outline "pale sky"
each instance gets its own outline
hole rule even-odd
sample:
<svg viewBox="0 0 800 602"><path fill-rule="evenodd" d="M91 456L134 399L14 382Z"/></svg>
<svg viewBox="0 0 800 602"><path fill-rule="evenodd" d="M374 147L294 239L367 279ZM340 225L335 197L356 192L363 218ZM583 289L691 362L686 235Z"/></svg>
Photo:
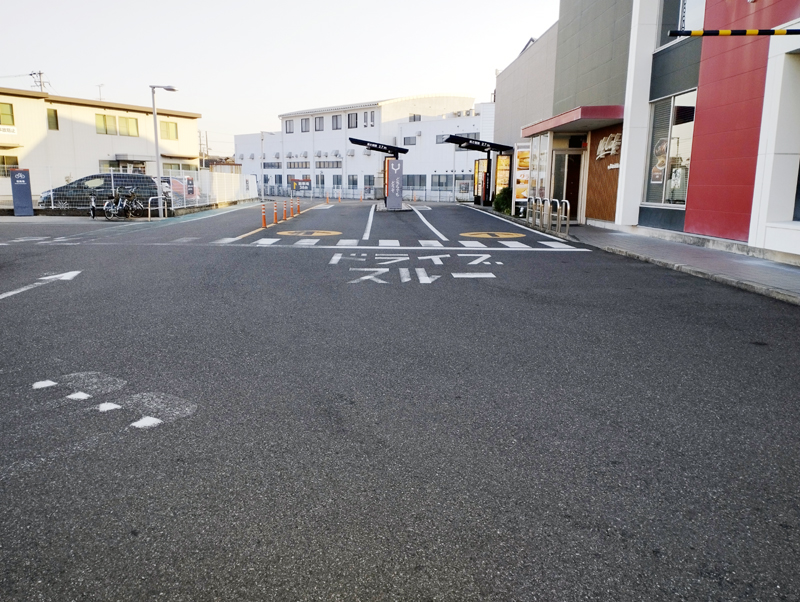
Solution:
<svg viewBox="0 0 800 602"><path fill-rule="evenodd" d="M34 81L26 73L43 71L49 94L98 99L98 84L102 84L102 100L151 106L149 84L174 85L179 92L157 91L157 106L203 114L198 127L207 132L212 154L233 154L233 134L278 130L278 114L297 110L423 94L456 94L476 97L477 102L489 101L495 86L495 71L513 62L530 37L538 37L558 19L558 0L509 0L505 2L424 0L389 2L311 0L288 2L246 0L178 2L146 0L130 3L98 1L26 0L18 22L8 21L3 28L0 45L4 58L0 72L0 87L30 89Z"/></svg>

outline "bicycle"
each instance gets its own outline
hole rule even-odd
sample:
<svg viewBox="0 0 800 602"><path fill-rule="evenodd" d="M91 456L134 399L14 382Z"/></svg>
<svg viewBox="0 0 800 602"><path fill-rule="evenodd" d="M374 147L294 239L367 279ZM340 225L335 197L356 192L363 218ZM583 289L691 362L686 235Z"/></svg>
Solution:
<svg viewBox="0 0 800 602"><path fill-rule="evenodd" d="M113 198L106 201L103 207L105 218L110 221L121 217L126 218L134 216L138 217L144 215L144 206L138 198L135 192L136 187L119 187L115 192Z"/></svg>

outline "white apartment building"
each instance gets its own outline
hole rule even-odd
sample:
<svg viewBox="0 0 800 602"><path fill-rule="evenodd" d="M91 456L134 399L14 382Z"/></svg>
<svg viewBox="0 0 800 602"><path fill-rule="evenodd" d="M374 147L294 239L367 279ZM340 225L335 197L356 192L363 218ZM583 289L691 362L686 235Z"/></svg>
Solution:
<svg viewBox="0 0 800 602"><path fill-rule="evenodd" d="M104 172L112 169L157 175L152 108L118 103L54 96L47 93L4 88L0 88L0 203L11 203L11 187L7 169L16 167L29 169L34 200L44 191L90 174ZM159 152L163 170L198 170L199 148L197 122L201 114L164 109L157 107L159 126Z"/></svg>
<svg viewBox="0 0 800 602"><path fill-rule="evenodd" d="M404 163L404 187L408 193L444 199L454 192L462 191L464 198L471 197L475 159L485 159L484 153L465 151L443 141L452 134L492 141L494 129L494 103L474 103L474 97L427 95L298 111L280 115L282 129L278 132L262 132L235 136L235 154L243 173L255 175L264 184L267 194L282 194L289 188L291 179L311 180L316 195L343 193L346 198L371 197L376 181L381 183L384 155L350 143L351 138L406 148L410 151L400 156Z"/></svg>

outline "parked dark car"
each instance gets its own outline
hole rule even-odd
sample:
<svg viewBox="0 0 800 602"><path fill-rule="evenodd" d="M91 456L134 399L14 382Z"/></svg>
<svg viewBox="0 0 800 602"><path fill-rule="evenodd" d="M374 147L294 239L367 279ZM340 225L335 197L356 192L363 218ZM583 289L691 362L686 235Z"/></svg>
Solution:
<svg viewBox="0 0 800 602"><path fill-rule="evenodd" d="M56 207L75 209L88 209L91 197L95 198L98 207L102 207L104 201L112 198L114 189L121 187L135 187L137 197L146 205L147 199L158 195L155 177L143 174L113 173L113 188L112 186L112 173L103 173L86 176L62 186L44 192L40 195L39 206L43 208Z"/></svg>

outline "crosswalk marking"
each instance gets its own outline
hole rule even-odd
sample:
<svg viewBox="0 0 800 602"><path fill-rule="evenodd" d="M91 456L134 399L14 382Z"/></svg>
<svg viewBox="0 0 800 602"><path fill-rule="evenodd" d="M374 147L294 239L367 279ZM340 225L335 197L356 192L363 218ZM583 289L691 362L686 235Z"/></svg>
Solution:
<svg viewBox="0 0 800 602"><path fill-rule="evenodd" d="M464 241L458 241L462 246L470 248L486 248L486 245L478 241L473 241L468 240Z"/></svg>
<svg viewBox="0 0 800 602"><path fill-rule="evenodd" d="M505 246L509 248L531 248L530 246L520 242L516 241L498 241L500 244Z"/></svg>
<svg viewBox="0 0 800 602"><path fill-rule="evenodd" d="M571 249L576 247L559 242L555 241L538 241L544 245L556 249Z"/></svg>
<svg viewBox="0 0 800 602"><path fill-rule="evenodd" d="M493 278L497 277L492 273L488 272L475 272L471 273L452 273L453 278L459 278L463 279L470 278Z"/></svg>
<svg viewBox="0 0 800 602"><path fill-rule="evenodd" d="M212 242L214 243L211 244L228 244L237 240L237 238L223 238Z"/></svg>
<svg viewBox="0 0 800 602"><path fill-rule="evenodd" d="M297 241L294 246L313 246L317 244L320 240L321 239L302 239L298 241Z"/></svg>
<svg viewBox="0 0 800 602"><path fill-rule="evenodd" d="M359 241L356 239L342 239L337 242L337 246L357 246Z"/></svg>
<svg viewBox="0 0 800 602"><path fill-rule="evenodd" d="M379 240L379 246L382 247L399 247L400 245L399 240L385 240L381 239L383 240Z"/></svg>
<svg viewBox="0 0 800 602"><path fill-rule="evenodd" d="M418 241L422 247L441 247L443 246L441 242L434 240L420 240Z"/></svg>
<svg viewBox="0 0 800 602"><path fill-rule="evenodd" d="M254 242L255 245L264 246L266 246L274 244L280 241L282 239L276 238L263 238Z"/></svg>

